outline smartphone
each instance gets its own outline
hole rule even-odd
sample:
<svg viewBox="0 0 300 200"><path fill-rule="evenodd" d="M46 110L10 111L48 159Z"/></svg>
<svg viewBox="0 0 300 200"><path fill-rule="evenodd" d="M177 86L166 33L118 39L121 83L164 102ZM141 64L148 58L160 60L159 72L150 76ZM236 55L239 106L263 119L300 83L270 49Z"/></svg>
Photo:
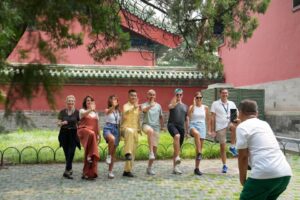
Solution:
<svg viewBox="0 0 300 200"><path fill-rule="evenodd" d="M230 109L230 122L235 122L237 118L237 109Z"/></svg>

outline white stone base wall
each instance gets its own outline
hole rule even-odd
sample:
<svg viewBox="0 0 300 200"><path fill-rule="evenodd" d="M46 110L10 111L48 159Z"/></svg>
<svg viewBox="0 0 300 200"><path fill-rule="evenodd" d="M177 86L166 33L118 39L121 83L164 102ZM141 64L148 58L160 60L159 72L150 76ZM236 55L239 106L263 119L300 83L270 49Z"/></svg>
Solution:
<svg viewBox="0 0 300 200"><path fill-rule="evenodd" d="M300 138L300 78L288 79L290 80L277 81L260 84L242 87L242 88L255 89L265 89L265 111L266 121L268 121L276 134L287 137Z"/></svg>
<svg viewBox="0 0 300 200"><path fill-rule="evenodd" d="M241 88L256 89L265 89L265 110L266 112L273 111L298 111L300 114L300 76L299 78L289 79L290 80L276 81L254 85L241 87Z"/></svg>

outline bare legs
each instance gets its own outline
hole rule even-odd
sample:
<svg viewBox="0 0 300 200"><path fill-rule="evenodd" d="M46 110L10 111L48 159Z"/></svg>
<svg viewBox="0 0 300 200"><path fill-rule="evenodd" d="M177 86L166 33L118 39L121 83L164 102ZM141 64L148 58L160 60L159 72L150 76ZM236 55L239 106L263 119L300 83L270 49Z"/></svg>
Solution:
<svg viewBox="0 0 300 200"><path fill-rule="evenodd" d="M226 165L226 143L222 143L224 144L220 144L220 150L221 158L223 165Z"/></svg>
<svg viewBox="0 0 300 200"><path fill-rule="evenodd" d="M144 131L146 132L147 136L148 143L150 155L152 153L154 153L153 142L152 138L153 138L154 131L151 127L147 126Z"/></svg>
<svg viewBox="0 0 300 200"><path fill-rule="evenodd" d="M232 124L231 123L229 129L230 129L231 143L232 146L235 146L236 142L236 126L235 126Z"/></svg>
<svg viewBox="0 0 300 200"><path fill-rule="evenodd" d="M109 171L111 172L113 168L115 156L116 147L115 144L115 138L112 134L108 134L106 138L106 139L108 143L108 153L111 157L111 163L109 165Z"/></svg>
<svg viewBox="0 0 300 200"><path fill-rule="evenodd" d="M154 161L154 159L149 159L148 164L148 168L151 168ZM156 158L157 152L157 147L155 146L153 146L153 152Z"/></svg>
<svg viewBox="0 0 300 200"><path fill-rule="evenodd" d="M173 159L173 165L175 168L176 162L176 157L178 157L180 153L180 134L176 134L173 138L173 146L174 150Z"/></svg>
<svg viewBox="0 0 300 200"><path fill-rule="evenodd" d="M204 139L201 139L200 136L199 132L194 128L192 128L191 131L191 135L194 137L196 154L197 156L195 160L195 167L196 169L199 168L200 162L201 159L198 159L199 154L202 154L202 151Z"/></svg>

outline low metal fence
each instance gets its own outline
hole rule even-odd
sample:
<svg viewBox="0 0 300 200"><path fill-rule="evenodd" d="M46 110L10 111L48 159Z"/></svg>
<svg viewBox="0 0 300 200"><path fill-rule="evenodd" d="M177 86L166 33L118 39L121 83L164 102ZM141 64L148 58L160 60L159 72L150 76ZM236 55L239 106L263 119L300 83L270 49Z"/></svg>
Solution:
<svg viewBox="0 0 300 200"><path fill-rule="evenodd" d="M34 157L34 161L30 160L32 164L42 163L43 161L41 154L46 151L50 152L50 159L49 156L47 162L56 162L63 161L58 159L58 154L60 153L61 147L41 146L43 147L38 148L31 146L27 146L21 149L14 147L10 146L2 150L0 150L0 154L1 160L0 166L3 166L5 161L13 162L9 159L6 159L7 155L9 151L14 151L14 157L18 157L14 160L13 164L21 164L26 163L24 158L25 154L28 150L31 150L35 156ZM287 148L288 144L296 144L298 148L298 151L294 149L291 151L296 152L300 155L300 139L288 138L286 137L276 136L279 144L284 153L291 150ZM173 152L173 144L172 143L168 144L158 144L158 154L160 159L170 158L170 151ZM143 155L136 155L142 157L147 159L148 151L148 144L139 144L136 151ZM214 146L219 144L215 140L209 139L205 139L205 151L212 152ZM195 145L192 140L188 140L188 142L184 142L181 148L181 153L188 149L195 149ZM98 147L100 154L101 161L104 159L108 151L108 147L106 146L104 147L99 144ZM123 153L124 145L119 145L116 151L116 155L117 159L123 159Z"/></svg>
<svg viewBox="0 0 300 200"><path fill-rule="evenodd" d="M21 149L14 147L10 146L0 151L1 162L0 165L3 166L5 161L13 162L13 164L21 164L26 163L24 157L27 151L31 151L34 156L34 161L30 160L32 164L42 163L43 161L41 154L45 152L45 151L50 152L50 157L48 157L47 162L57 162L62 161L58 159L58 154L61 154L60 150L63 148L59 147L43 146L38 148L31 146L27 146ZM172 143L168 144L158 144L158 155L161 159L170 158L170 151L173 152L173 144ZM137 155L138 158L144 156L147 160L148 152L148 144L139 144L136 151L143 155ZM195 144L191 141L183 143L181 147L181 151L183 152L188 149L195 149ZM102 147L99 143L98 147L100 155L101 160L104 159L108 151L108 146ZM211 152L213 148L217 143L210 140L206 140L205 145L205 150ZM123 153L124 145L119 145L116 151L116 155L117 159L123 159ZM14 162L10 159L7 159L9 151L11 157L12 152L13 150L13 157L16 158Z"/></svg>
<svg viewBox="0 0 300 200"><path fill-rule="evenodd" d="M276 138L282 149L285 155L287 151L298 152L298 153L300 157L300 139L285 137L280 136L276 136ZM297 149L294 148L289 145L293 145L297 147Z"/></svg>

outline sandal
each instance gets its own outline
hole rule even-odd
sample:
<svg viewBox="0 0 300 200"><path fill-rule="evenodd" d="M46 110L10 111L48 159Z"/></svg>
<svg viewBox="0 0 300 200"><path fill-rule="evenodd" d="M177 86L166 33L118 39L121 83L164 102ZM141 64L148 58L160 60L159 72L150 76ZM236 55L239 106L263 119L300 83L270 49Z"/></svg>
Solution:
<svg viewBox="0 0 300 200"><path fill-rule="evenodd" d="M87 157L87 162L91 164L93 162L91 157Z"/></svg>
<svg viewBox="0 0 300 200"><path fill-rule="evenodd" d="M95 180L96 178L89 177L85 175L82 175L81 179L86 180Z"/></svg>

